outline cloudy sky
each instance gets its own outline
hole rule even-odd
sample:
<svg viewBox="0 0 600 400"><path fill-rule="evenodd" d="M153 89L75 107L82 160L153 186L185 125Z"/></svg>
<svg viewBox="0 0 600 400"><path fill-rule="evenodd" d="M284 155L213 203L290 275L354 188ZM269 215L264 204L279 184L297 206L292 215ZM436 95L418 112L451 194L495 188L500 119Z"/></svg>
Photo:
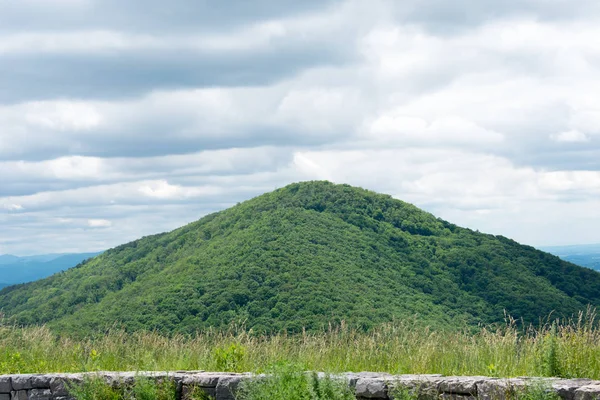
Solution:
<svg viewBox="0 0 600 400"><path fill-rule="evenodd" d="M172 229L256 195L296 181L322 179L366 187L412 203L449 221L537 246L600 242L600 3L595 0L402 0L252 0L170 0L0 0L0 253L20 254L102 250L146 235Z"/></svg>

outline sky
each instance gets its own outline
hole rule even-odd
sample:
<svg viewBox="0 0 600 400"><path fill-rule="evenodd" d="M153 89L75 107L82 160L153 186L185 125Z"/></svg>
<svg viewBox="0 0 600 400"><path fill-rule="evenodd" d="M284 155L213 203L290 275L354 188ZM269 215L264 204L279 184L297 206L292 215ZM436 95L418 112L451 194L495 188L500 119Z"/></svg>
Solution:
<svg viewBox="0 0 600 400"><path fill-rule="evenodd" d="M0 0L0 252L21 255L102 250L151 234L168 231L255 196L301 180L327 180L359 186L407 201L453 223L537 246L600 243L600 2L593 0L402 0L252 0L175 0L167 2L155 0Z"/></svg>

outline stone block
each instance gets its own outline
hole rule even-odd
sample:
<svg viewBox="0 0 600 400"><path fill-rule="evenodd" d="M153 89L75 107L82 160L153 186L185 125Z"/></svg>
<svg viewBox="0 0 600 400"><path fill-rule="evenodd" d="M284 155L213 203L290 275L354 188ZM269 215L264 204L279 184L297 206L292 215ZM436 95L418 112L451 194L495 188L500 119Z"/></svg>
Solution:
<svg viewBox="0 0 600 400"><path fill-rule="evenodd" d="M203 392L207 395L213 398L216 398L216 387L213 388L197 386L183 386L181 394L181 400L190 400L193 398L199 398L198 393Z"/></svg>
<svg viewBox="0 0 600 400"><path fill-rule="evenodd" d="M473 396L477 396L477 385L490 378L479 376L474 377L454 376L451 377L444 377L439 380L438 389L440 393L451 394L468 395Z"/></svg>
<svg viewBox="0 0 600 400"><path fill-rule="evenodd" d="M215 389L215 400L235 400L236 398L235 394L240 384L243 380L250 379L250 375L243 375L233 375L221 376L218 381L217 385Z"/></svg>
<svg viewBox="0 0 600 400"><path fill-rule="evenodd" d="M591 384L593 385L588 385L580 387L575 390L574 400L596 400L600 399L600 384Z"/></svg>
<svg viewBox="0 0 600 400"><path fill-rule="evenodd" d="M390 397L393 397L394 392L397 390L404 389L409 391L413 395L421 400L430 399L437 399L440 393L439 386L442 378L441 375L400 375L402 376L395 377L389 382L390 390L389 388Z"/></svg>
<svg viewBox="0 0 600 400"><path fill-rule="evenodd" d="M551 386L553 390L555 390L560 397L565 400L574 400L576 390L581 387L594 384L596 382L589 379L560 379L552 381Z"/></svg>
<svg viewBox="0 0 600 400"><path fill-rule="evenodd" d="M9 393L0 393L0 400L11 400L11 394Z"/></svg>
<svg viewBox="0 0 600 400"><path fill-rule="evenodd" d="M18 391L32 389L33 387L30 380L31 376L32 375L26 374L28 375L13 375L12 378L12 387L13 391Z"/></svg>
<svg viewBox="0 0 600 400"><path fill-rule="evenodd" d="M51 376L49 375L34 375L30 377L30 382L33 389L48 389L50 388L50 384Z"/></svg>
<svg viewBox="0 0 600 400"><path fill-rule="evenodd" d="M32 389L28 392L29 398L29 400L51 400L52 396L52 392L48 389Z"/></svg>
<svg viewBox="0 0 600 400"><path fill-rule="evenodd" d="M183 378L182 382L184 386L197 386L207 388L216 388L220 378L230 376L226 374L206 373L202 373L200 374L195 374L187 376Z"/></svg>
<svg viewBox="0 0 600 400"><path fill-rule="evenodd" d="M388 399L388 387L385 379L379 378L359 378L356 383L355 390L355 394L357 398L362 399Z"/></svg>
<svg viewBox="0 0 600 400"><path fill-rule="evenodd" d="M12 387L11 378L10 376L0 376L0 394L8 394L12 391Z"/></svg>
<svg viewBox="0 0 600 400"><path fill-rule="evenodd" d="M470 395L466 395L449 393L443 393L439 395L438 399L443 400L477 400L478 398L474 396Z"/></svg>
<svg viewBox="0 0 600 400"><path fill-rule="evenodd" d="M15 391L11 392L11 400L28 400L27 390L20 390L19 391Z"/></svg>
<svg viewBox="0 0 600 400"><path fill-rule="evenodd" d="M50 382L50 389L52 393L53 398L62 397L69 397L68 385L72 385L81 384L83 381L83 376L80 374L64 374L62 375L55 375L51 377Z"/></svg>
<svg viewBox="0 0 600 400"><path fill-rule="evenodd" d="M490 378L478 384L477 385L477 392L479 400L504 400L514 398L516 394L520 393L524 391L528 383L526 379L517 378L509 379Z"/></svg>

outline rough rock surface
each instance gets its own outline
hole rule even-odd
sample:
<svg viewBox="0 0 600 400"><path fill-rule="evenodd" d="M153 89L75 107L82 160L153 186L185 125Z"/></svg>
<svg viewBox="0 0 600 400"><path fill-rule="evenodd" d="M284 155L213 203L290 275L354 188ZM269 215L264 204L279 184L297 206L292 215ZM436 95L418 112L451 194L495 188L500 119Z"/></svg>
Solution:
<svg viewBox="0 0 600 400"><path fill-rule="evenodd" d="M533 386L556 392L563 400L600 400L600 382L587 379L530 378L526 377L507 379L483 377L427 375L394 375L378 373L362 372L341 374L337 377L346 383L359 400L379 399L384 400L393 399L396 391L408 391L419 395L420 400L436 399L453 400L507 400ZM200 390L217 400L234 400L236 391L244 380L260 379L264 376L257 375L196 371L178 371L176 372L104 372L73 374L38 374L8 375L0 376L0 400L71 400L68 390L69 385L81 384L86 378L97 377L113 386L130 385L137 377L141 376L159 381L170 380L176 384L177 400L187 400L195 391ZM318 379L324 379L327 375L319 372Z"/></svg>

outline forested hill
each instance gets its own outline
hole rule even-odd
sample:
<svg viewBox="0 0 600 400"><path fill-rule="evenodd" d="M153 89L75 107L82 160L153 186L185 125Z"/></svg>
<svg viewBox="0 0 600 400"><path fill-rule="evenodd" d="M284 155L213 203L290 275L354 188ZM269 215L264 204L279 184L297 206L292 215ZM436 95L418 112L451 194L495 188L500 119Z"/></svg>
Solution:
<svg viewBox="0 0 600 400"><path fill-rule="evenodd" d="M59 331L88 333L117 324L130 330L151 329L163 332L190 332L210 327L223 328L232 321L244 321L247 327L259 331L319 329L331 322L345 320L347 324L368 328L378 323L414 316L425 323L436 326L484 323L502 321L505 310L514 317L535 323L552 312L555 317L572 315L588 305L600 306L600 273L565 262L556 257L500 236L486 235L453 225L402 201L362 189L325 182L306 182L291 185L214 214L171 232L148 237L120 246L74 268L37 282L5 288L0 293L0 310L18 324L48 324Z"/></svg>

